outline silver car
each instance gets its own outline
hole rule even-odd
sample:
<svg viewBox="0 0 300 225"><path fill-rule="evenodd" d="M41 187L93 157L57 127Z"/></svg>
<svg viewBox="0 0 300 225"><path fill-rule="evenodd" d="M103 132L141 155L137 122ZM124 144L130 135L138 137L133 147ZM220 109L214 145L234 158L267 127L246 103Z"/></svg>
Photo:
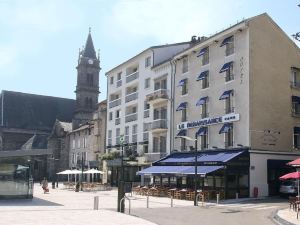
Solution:
<svg viewBox="0 0 300 225"><path fill-rule="evenodd" d="M287 181L283 181L280 185L280 189L279 190L280 194L285 195L285 194L296 195L298 191L297 186L298 185L296 180L285 180Z"/></svg>

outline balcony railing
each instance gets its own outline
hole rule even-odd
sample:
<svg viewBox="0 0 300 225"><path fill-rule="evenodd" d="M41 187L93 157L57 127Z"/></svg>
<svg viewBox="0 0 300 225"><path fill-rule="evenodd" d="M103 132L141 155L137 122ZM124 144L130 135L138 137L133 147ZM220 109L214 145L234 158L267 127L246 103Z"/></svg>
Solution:
<svg viewBox="0 0 300 225"><path fill-rule="evenodd" d="M109 102L109 108L111 108L121 105L121 99L119 98L120 99L116 99Z"/></svg>
<svg viewBox="0 0 300 225"><path fill-rule="evenodd" d="M118 87L122 86L122 80L118 80L116 83L116 87Z"/></svg>
<svg viewBox="0 0 300 225"><path fill-rule="evenodd" d="M121 118L116 118L115 121L115 125L119 125L120 123Z"/></svg>
<svg viewBox="0 0 300 225"><path fill-rule="evenodd" d="M146 153L144 154L145 160L145 162L153 162L158 160L166 156L168 154L166 153L157 152L153 153Z"/></svg>
<svg viewBox="0 0 300 225"><path fill-rule="evenodd" d="M148 102L157 101L167 100L168 98L168 90L166 89L158 89L160 90L156 90L152 93L147 95L146 98L146 99Z"/></svg>
<svg viewBox="0 0 300 225"><path fill-rule="evenodd" d="M137 71L135 72L134 72L126 76L126 83L128 83L138 78L139 76L139 72Z"/></svg>
<svg viewBox="0 0 300 225"><path fill-rule="evenodd" d="M125 122L127 122L136 121L138 116L137 113L131 113L133 114L126 115L125 118Z"/></svg>
<svg viewBox="0 0 300 225"><path fill-rule="evenodd" d="M299 88L300 90L300 83L296 82L291 82L291 87L295 88Z"/></svg>
<svg viewBox="0 0 300 225"><path fill-rule="evenodd" d="M136 92L128 94L125 98L125 101L126 103L137 99L138 97L138 92Z"/></svg>
<svg viewBox="0 0 300 225"><path fill-rule="evenodd" d="M144 110L144 118L149 118L150 114L150 110Z"/></svg>
<svg viewBox="0 0 300 225"><path fill-rule="evenodd" d="M160 129L158 130L164 129L168 129L167 122L167 120L165 119L159 119L154 121L153 121L151 125L151 129L152 131L155 130Z"/></svg>

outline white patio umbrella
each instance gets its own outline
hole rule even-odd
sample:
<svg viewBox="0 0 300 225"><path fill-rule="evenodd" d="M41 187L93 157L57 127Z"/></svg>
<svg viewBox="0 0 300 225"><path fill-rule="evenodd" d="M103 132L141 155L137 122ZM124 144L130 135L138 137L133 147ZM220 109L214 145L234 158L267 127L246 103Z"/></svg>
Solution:
<svg viewBox="0 0 300 225"><path fill-rule="evenodd" d="M94 179L94 174L103 174L103 171L98 170L93 168L93 169L88 170L83 173L88 174L92 174L92 183Z"/></svg>
<svg viewBox="0 0 300 225"><path fill-rule="evenodd" d="M56 174L61 175L68 175L68 183L69 181L69 176L72 172L72 170L66 170L62 171Z"/></svg>

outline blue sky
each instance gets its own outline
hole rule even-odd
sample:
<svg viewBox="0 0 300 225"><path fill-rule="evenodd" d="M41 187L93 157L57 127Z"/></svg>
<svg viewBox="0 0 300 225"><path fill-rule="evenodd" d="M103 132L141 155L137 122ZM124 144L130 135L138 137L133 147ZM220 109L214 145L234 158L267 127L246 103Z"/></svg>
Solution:
<svg viewBox="0 0 300 225"><path fill-rule="evenodd" d="M94 43L96 49L100 49L101 61L100 86L101 92L99 100L106 99L106 81L105 72L150 46L155 45L185 41L189 41L192 35L203 36L208 36L230 26L243 19L262 13L267 12L280 27L289 35L300 31L300 6L300 0L281 1L277 0L241 0L237 1L229 0L225 1L219 0L92 0L88 1L82 0L50 0L46 1L40 0L0 0L0 90L9 90L46 95L70 98L75 98L76 72L76 67L78 56L78 49L85 44L89 27L92 27L92 35Z"/></svg>

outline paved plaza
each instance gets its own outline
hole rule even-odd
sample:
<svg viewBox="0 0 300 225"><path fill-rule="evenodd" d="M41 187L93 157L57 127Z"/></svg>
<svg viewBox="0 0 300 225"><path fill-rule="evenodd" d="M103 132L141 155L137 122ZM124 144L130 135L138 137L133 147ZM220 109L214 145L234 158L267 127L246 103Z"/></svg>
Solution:
<svg viewBox="0 0 300 225"><path fill-rule="evenodd" d="M146 225L179 225L183 224L190 225L199 224L200 219L202 224L209 224L222 225L227 224L236 225L241 224L248 225L259 222L255 224L272 224L274 213L278 210L278 215L285 219L291 218L290 222L294 224L300 224L296 218L294 212L285 209L288 205L286 199L266 199L254 200L248 199L232 200L221 202L218 206L215 202L205 204L204 206L194 207L192 201L179 200L173 199L173 207L171 207L171 198L149 197L149 208L147 208L147 197L137 195L129 196L131 204L131 215L128 215L129 201L126 199L126 214L117 213L117 190L90 192L76 192L73 190L64 189L61 183L58 189L50 189L50 194L43 194L41 186L35 183L33 200L4 200L0 201L0 208L1 218L0 225L57 225L61 224L68 225L96 224L115 225L125 225L129 224ZM94 197L99 195L99 210L94 210Z"/></svg>

